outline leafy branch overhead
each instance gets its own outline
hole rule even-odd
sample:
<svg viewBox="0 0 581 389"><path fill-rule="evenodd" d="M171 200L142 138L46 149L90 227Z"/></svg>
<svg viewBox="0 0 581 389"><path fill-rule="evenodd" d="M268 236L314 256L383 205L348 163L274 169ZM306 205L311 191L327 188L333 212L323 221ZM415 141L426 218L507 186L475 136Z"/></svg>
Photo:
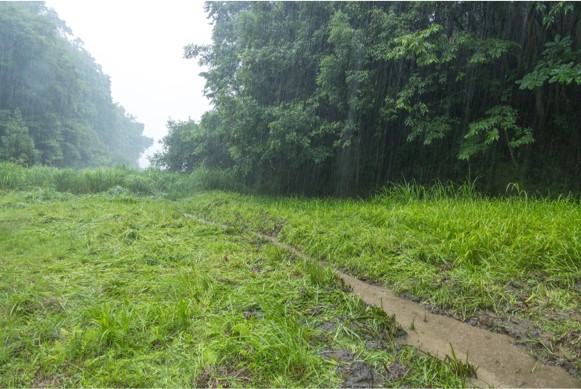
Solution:
<svg viewBox="0 0 581 389"><path fill-rule="evenodd" d="M465 141L461 150L458 156L459 159L467 160L477 153L486 151L488 147L503 139L510 152L512 162L518 167L518 163L514 155L514 149L534 142L533 131L531 128L522 128L517 125L517 113L514 108L507 106L497 106L487 111L487 118L470 124L468 133L464 137Z"/></svg>
<svg viewBox="0 0 581 389"><path fill-rule="evenodd" d="M541 58L534 70L526 75L522 79L517 81L521 89L534 89L543 86L547 81L552 84L555 83L566 85L581 85L581 64L578 59L581 58L581 49L574 51L571 49L572 41L570 36L562 38L558 34L553 41L545 44L545 49L542 53Z"/></svg>

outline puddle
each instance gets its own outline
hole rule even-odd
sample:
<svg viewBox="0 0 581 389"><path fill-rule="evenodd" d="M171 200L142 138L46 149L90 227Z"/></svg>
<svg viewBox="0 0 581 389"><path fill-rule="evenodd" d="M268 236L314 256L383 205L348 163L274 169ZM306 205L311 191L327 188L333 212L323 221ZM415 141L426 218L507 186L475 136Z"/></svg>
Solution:
<svg viewBox="0 0 581 389"><path fill-rule="evenodd" d="M459 321L453 318L428 312L424 307L417 303L400 297L388 289L380 285L373 285L341 272L335 271L338 277L368 304L380 307L389 315L393 315L400 326L407 330L407 335L398 342L409 345L442 360L451 355L451 346L459 361L467 361L477 368L477 378L472 380L469 384L482 387L493 386L498 387L557 388L581 388L581 382L570 375L560 367L544 365L534 359L516 345L513 339L506 335L491 332ZM354 382L346 382L348 387L371 386L377 378L362 367L354 376ZM275 237L263 234L258 235L263 238L301 258L309 259L307 256L292 247L278 241ZM395 376L406 373L394 366L391 373ZM204 220L197 219L202 223L213 224Z"/></svg>

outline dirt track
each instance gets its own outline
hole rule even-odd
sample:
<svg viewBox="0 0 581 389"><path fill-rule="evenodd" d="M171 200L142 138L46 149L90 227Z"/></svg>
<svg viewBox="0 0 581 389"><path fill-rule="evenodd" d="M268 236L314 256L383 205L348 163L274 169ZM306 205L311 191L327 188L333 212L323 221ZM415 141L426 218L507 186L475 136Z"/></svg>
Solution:
<svg viewBox="0 0 581 389"><path fill-rule="evenodd" d="M335 271L337 276L368 304L378 306L390 315L394 315L397 322L408 333L403 342L438 358L443 359L450 355L452 346L456 356L461 361L466 361L477 367L477 378L472 380L471 385L482 387L492 386L497 387L556 388L581 388L581 382L559 367L543 365L531 357L522 349L515 345L513 339L506 335L494 333L462 322L447 316L430 313L422 305L400 297L383 286L373 285L341 272ZM300 258L313 260L298 250L279 241L275 237L263 234L257 234L262 238ZM218 224L197 218L201 223L218 225ZM192 215L184 214L184 216L196 218Z"/></svg>
<svg viewBox="0 0 581 389"><path fill-rule="evenodd" d="M431 313L419 304L402 298L383 286L372 285L339 271L334 272L367 303L380 307L387 313L395 316L396 321L407 333L404 342L441 359L451 354L451 344L458 359L462 361L467 361L478 368L477 373L478 378L470 382L476 386L485 387L490 386L501 387L554 388L581 388L581 382L568 374L565 370L559 367L542 365L536 361L523 350L514 344L512 339L506 335L494 333L462 322L450 317ZM298 257L309 259L306 255L268 235L260 234L263 239L267 239L274 244L291 252Z"/></svg>

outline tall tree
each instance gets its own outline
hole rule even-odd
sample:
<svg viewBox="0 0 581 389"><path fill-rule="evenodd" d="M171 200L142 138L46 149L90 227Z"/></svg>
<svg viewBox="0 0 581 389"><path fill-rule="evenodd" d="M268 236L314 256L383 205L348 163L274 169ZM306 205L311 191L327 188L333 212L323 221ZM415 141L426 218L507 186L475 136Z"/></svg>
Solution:
<svg viewBox="0 0 581 389"><path fill-rule="evenodd" d="M33 139L31 138L27 127L23 120L19 110L12 112L4 110L0 110L0 160L6 160L20 164L27 165L32 165L36 161L37 155Z"/></svg>
<svg viewBox="0 0 581 389"><path fill-rule="evenodd" d="M365 193L388 182L403 178L420 180L481 178L481 186L492 191L502 190L509 181L542 189L581 189L581 136L578 125L581 113L580 84L581 7L579 3L495 2L370 2L322 3L300 2L243 3L207 2L206 10L214 25L212 46L186 46L185 55L208 65L206 91L221 118L219 131L224 137L235 169L248 182L263 190L278 192L328 193L339 195Z"/></svg>
<svg viewBox="0 0 581 389"><path fill-rule="evenodd" d="M142 135L143 126L112 101L109 79L62 20L41 2L1 2L0 7L0 110L6 111L5 116L18 117L32 141L33 152L25 163L35 162L57 166L80 167L102 165L123 164L136 166L139 154L153 142ZM20 139L24 141L25 131L21 131ZM2 159L13 158L5 153ZM17 139L12 136L2 142ZM6 150L8 146L3 142L2 147Z"/></svg>

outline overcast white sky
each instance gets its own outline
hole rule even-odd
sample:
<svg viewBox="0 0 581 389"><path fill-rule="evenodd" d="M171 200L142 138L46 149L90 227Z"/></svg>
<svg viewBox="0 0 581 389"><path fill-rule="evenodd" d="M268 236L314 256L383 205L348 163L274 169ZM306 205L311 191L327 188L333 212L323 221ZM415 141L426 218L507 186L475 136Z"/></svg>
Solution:
<svg viewBox="0 0 581 389"><path fill-rule="evenodd" d="M74 35L83 41L87 49L111 79L113 99L145 125L144 135L154 138L156 144L145 154L149 155L160 149L158 142L167 132L165 125L169 117L175 120L199 119L203 113L210 109L210 104L203 96L204 79L198 76L202 70L197 64L197 60L187 60L183 58L183 47L190 43L202 44L211 42L211 28L203 11L203 1L171 0L157 1L113 0L47 0L45 5L54 9L73 31ZM146 167L148 158L142 157L139 164Z"/></svg>

